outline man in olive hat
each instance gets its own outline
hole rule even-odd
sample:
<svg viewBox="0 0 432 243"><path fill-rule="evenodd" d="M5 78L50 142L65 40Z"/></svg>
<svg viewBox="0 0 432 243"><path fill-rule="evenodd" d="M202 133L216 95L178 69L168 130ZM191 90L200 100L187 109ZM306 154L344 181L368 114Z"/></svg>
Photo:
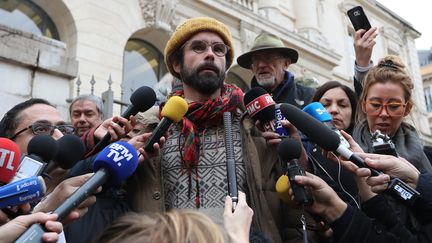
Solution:
<svg viewBox="0 0 432 243"><path fill-rule="evenodd" d="M237 61L240 66L244 68L249 69L254 73L254 77L251 82L251 86L254 87L260 86L267 90L273 97L276 103L289 103L301 108L302 108L309 103L315 91L313 88L300 85L294 81L294 75L287 70L290 64L298 62L298 52L291 48L285 47L281 39L273 35L267 33L263 33L257 36L250 51L238 57Z"/></svg>

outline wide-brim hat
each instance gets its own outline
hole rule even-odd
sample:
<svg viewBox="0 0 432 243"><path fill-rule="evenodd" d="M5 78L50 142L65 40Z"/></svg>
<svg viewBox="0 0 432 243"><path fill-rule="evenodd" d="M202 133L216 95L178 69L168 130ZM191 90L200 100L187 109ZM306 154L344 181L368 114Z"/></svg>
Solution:
<svg viewBox="0 0 432 243"><path fill-rule="evenodd" d="M270 50L275 51L284 56L291 59L291 63L296 63L298 59L298 53L295 49L289 48L285 46L280 38L271 34L266 33L262 33L255 38L253 45L250 51L245 53L241 55L237 58L237 63L242 67L247 69L251 69L252 60L252 56L257 52Z"/></svg>

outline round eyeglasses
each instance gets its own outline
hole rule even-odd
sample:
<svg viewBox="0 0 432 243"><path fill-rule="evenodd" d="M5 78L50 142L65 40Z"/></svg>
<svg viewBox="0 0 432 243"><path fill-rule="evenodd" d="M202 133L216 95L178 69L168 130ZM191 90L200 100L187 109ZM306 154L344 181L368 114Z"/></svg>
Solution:
<svg viewBox="0 0 432 243"><path fill-rule="evenodd" d="M221 57L225 56L230 49L229 46L225 45L225 44L220 42L208 43L206 41L198 40L192 40L194 41L189 41L184 44L183 47L188 46L188 48L199 54L203 53L208 50L209 45L215 55Z"/></svg>

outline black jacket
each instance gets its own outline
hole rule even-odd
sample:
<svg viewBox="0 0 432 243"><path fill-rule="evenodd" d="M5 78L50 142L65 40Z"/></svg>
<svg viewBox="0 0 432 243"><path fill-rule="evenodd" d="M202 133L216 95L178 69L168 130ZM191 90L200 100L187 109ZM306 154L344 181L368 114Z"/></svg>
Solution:
<svg viewBox="0 0 432 243"><path fill-rule="evenodd" d="M332 228L334 232L337 242L344 242L355 243L359 242L378 243L421 243L432 242L432 186L430 182L432 178L432 174L427 173L420 175L418 183L417 190L422 194L416 202L412 209L416 217L421 224L418 230L408 229L399 219L383 195L378 195L370 199L362 204L362 212L355 208L349 206L343 215L332 224Z"/></svg>

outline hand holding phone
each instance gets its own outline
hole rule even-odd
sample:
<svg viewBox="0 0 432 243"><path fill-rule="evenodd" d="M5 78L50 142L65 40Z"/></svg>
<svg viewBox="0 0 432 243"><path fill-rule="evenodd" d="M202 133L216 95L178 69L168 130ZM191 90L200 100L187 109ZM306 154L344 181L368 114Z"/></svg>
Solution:
<svg viewBox="0 0 432 243"><path fill-rule="evenodd" d="M363 29L367 31L371 28L370 22L364 12L363 8L361 6L357 6L353 8L348 10L347 13L348 16L356 32L357 31L360 29Z"/></svg>

